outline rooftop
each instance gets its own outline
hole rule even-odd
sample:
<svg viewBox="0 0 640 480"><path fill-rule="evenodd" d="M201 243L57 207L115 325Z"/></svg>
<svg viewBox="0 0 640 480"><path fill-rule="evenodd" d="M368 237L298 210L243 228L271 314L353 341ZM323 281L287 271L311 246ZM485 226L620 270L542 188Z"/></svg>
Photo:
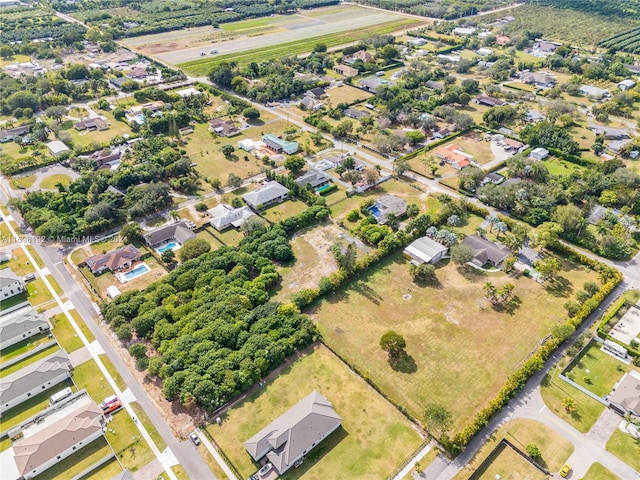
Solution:
<svg viewBox="0 0 640 480"><path fill-rule="evenodd" d="M182 244L191 239L195 238L196 236L187 225L185 221L179 221L152 231L144 236L146 243L151 246L159 244L171 239L176 239Z"/></svg>

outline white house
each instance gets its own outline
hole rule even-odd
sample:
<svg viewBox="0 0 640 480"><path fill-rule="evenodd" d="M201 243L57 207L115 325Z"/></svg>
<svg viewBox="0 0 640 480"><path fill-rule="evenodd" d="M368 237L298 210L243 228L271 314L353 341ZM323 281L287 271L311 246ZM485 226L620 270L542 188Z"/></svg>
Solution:
<svg viewBox="0 0 640 480"><path fill-rule="evenodd" d="M4 300L24 292L26 288L24 283L9 267L4 269L0 270L0 300Z"/></svg>
<svg viewBox="0 0 640 480"><path fill-rule="evenodd" d="M405 248L403 252L404 256L408 258L413 262L420 263L429 263L436 264L447 252L448 248L436 241L430 238L425 236L414 241Z"/></svg>
<svg viewBox="0 0 640 480"><path fill-rule="evenodd" d="M50 326L46 319L41 315L35 312L31 307L27 307L0 317L0 349L5 349L24 340L40 333L50 331Z"/></svg>
<svg viewBox="0 0 640 480"><path fill-rule="evenodd" d="M78 451L103 435L105 422L102 410L87 394L54 414L46 415L41 422L34 422L17 434L21 437L14 441L12 446L15 463L22 478L29 479L35 477L54 465Z"/></svg>
<svg viewBox="0 0 640 480"><path fill-rule="evenodd" d="M590 85L581 85L579 89L580 93L584 95L593 99L599 100L610 95L610 92L606 89L604 89Z"/></svg>
<svg viewBox="0 0 640 480"><path fill-rule="evenodd" d="M46 145L49 151L52 156L57 157L66 153L70 151L69 147L68 147L61 141L57 140L53 141L47 143Z"/></svg>
<svg viewBox="0 0 640 480"><path fill-rule="evenodd" d="M549 156L549 152L546 148L538 147L531 151L529 158L536 160L542 160Z"/></svg>
<svg viewBox="0 0 640 480"><path fill-rule="evenodd" d="M226 204L221 204L207 211L210 217L210 223L217 231L222 231L230 227L239 228L247 219L257 215L247 206L236 208Z"/></svg>
<svg viewBox="0 0 640 480"><path fill-rule="evenodd" d="M6 411L20 404L32 396L37 394L69 378L71 369L71 364L69 358L63 350L59 351L38 361L34 362L19 370L3 378L0 387L0 415Z"/></svg>
<svg viewBox="0 0 640 480"><path fill-rule="evenodd" d="M636 83L634 80L629 79L625 79L617 84L618 88L623 91L625 91L631 89L635 87Z"/></svg>
<svg viewBox="0 0 640 480"><path fill-rule="evenodd" d="M253 140L249 139L244 139L238 142L238 148L239 148L247 152L249 152L255 149L256 148L256 144Z"/></svg>

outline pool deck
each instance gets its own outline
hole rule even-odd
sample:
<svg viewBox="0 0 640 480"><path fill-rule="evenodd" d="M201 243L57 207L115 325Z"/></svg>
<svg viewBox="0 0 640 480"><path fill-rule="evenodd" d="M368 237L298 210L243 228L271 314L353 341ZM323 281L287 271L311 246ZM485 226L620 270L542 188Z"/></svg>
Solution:
<svg viewBox="0 0 640 480"><path fill-rule="evenodd" d="M128 272L120 272L115 275L119 281L123 284L138 277L150 272L152 269L146 263L142 263L137 265L132 269ZM146 270L143 272L141 272L130 278L126 277L127 273L130 273L135 270L144 266Z"/></svg>

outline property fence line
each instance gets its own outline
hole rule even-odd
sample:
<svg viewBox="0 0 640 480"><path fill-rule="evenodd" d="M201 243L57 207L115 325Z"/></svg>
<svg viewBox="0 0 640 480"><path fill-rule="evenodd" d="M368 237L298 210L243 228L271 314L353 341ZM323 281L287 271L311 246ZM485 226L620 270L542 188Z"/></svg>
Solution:
<svg viewBox="0 0 640 480"><path fill-rule="evenodd" d="M12 359L2 363L0 366L0 370L8 368L33 355L58 343L55 339L54 339L39 345L35 348L16 357Z"/></svg>
<svg viewBox="0 0 640 480"><path fill-rule="evenodd" d="M392 480L410 463L431 443L431 439L428 438L420 444L417 449L408 456L405 459L390 475L386 477L386 480Z"/></svg>
<svg viewBox="0 0 640 480"><path fill-rule="evenodd" d="M565 373L575 364L576 359L578 359L586 349L590 347L593 341L597 343L603 343L603 341L597 337L593 337L578 353L567 366L567 367L560 372L559 378L605 406L609 407L610 403L606 400L595 394L584 387L578 384L566 376L565 377Z"/></svg>
<svg viewBox="0 0 640 480"><path fill-rule="evenodd" d="M505 438L501 441L503 442L531 464L536 468L546 475L551 475L551 473L539 464L532 458L516 446L511 442Z"/></svg>
<svg viewBox="0 0 640 480"><path fill-rule="evenodd" d="M546 475L551 475L551 473L544 468L524 452L517 447L511 442L504 437L493 449L476 469L469 478L472 480L477 480L482 477L483 474L486 470L495 460L500 453L506 448L510 448L539 470Z"/></svg>

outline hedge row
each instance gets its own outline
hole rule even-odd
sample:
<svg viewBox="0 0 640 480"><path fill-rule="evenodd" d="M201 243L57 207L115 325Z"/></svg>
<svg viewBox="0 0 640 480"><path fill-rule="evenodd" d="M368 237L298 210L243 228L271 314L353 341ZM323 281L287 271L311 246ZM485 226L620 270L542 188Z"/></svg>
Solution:
<svg viewBox="0 0 640 480"><path fill-rule="evenodd" d="M588 167L593 166L597 166L598 162L575 155L569 154L559 149L551 147L548 147L547 150L552 154L557 157L577 165Z"/></svg>
<svg viewBox="0 0 640 480"><path fill-rule="evenodd" d="M510 376L495 398L488 403L464 428L450 439L446 438L442 439L443 446L453 454L461 453L474 436L487 425L491 418L497 414L510 400L516 396L531 376L543 368L545 362L549 357L560 345L564 339L552 335L550 340L541 345L534 355L529 358L520 369ZM616 270L607 281L593 297L585 302L575 316L567 320L566 324L576 328L586 319L623 279L622 275ZM574 258L582 257L588 258L570 249L576 256L569 254ZM596 262L597 266L613 270L603 264ZM593 268L591 258L588 267Z"/></svg>

